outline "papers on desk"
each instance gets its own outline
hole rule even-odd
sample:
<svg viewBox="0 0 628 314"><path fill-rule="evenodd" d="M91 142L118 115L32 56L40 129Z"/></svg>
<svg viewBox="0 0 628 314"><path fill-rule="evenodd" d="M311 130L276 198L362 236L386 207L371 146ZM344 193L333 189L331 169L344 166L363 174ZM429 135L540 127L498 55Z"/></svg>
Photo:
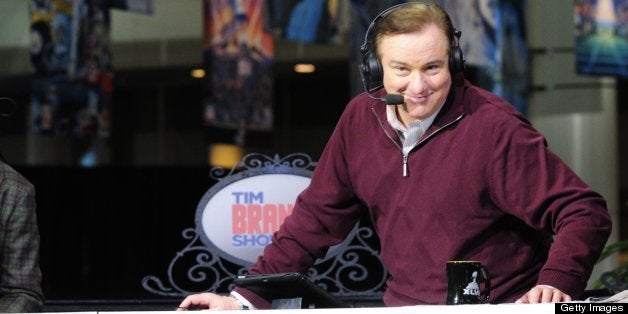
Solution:
<svg viewBox="0 0 628 314"><path fill-rule="evenodd" d="M584 301L586 302L599 303L628 303L628 290L624 290L624 291L617 293L616 294L609 297L594 297L588 298Z"/></svg>

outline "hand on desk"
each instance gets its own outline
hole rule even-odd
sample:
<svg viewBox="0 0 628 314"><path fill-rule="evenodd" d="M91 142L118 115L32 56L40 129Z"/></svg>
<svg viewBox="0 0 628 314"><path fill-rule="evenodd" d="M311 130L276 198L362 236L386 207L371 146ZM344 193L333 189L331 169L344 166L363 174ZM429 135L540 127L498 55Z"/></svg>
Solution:
<svg viewBox="0 0 628 314"><path fill-rule="evenodd" d="M179 311L205 309L220 310L236 310L240 309L239 305L232 296L223 296L212 293L199 293L187 297L182 301L177 310ZM526 303L532 303L567 302L572 301L570 296L553 287L545 285L537 285L516 301L515 303L521 304Z"/></svg>
<svg viewBox="0 0 628 314"><path fill-rule="evenodd" d="M530 303L567 302L572 301L571 297L558 289L550 286L544 285L538 285L534 287L515 302L520 304L525 303Z"/></svg>
<svg viewBox="0 0 628 314"><path fill-rule="evenodd" d="M204 309L221 310L238 310L239 306L236 302L234 298L229 296L223 296L212 293L201 293L188 296L182 301L177 310L179 311L194 310Z"/></svg>

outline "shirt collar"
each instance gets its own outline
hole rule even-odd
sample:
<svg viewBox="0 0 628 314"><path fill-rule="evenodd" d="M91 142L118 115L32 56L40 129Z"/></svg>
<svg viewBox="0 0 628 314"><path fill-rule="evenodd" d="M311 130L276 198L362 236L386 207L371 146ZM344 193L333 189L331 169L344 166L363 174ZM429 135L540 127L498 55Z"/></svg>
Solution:
<svg viewBox="0 0 628 314"><path fill-rule="evenodd" d="M391 127L396 130L404 133L408 130L404 124L398 119L396 110L396 106L386 105L387 120ZM416 124L420 125L425 132L431 125L440 111L443 106L441 105L439 109L437 110L431 115L425 119L411 123L416 125Z"/></svg>

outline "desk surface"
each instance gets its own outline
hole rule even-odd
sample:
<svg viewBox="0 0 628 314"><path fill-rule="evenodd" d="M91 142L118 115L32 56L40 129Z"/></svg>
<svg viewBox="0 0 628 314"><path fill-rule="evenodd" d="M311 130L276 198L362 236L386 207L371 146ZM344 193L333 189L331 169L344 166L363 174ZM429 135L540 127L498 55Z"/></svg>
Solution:
<svg viewBox="0 0 628 314"><path fill-rule="evenodd" d="M493 313L498 314L528 314L532 313L537 314L555 314L555 304L549 303L543 304L503 304L493 305L489 304L483 305L426 305L395 307L379 307L331 309L294 309L264 310L263 313L300 314L402 314L431 313L444 314L461 314L459 313L471 314L476 313L489 314ZM82 313L87 314L91 313L122 314L136 313L138 314L159 313L163 314L170 313L182 313L173 311L122 311L118 312L112 311L104 312L74 312L75 314ZM227 314L246 313L251 314L251 311L211 311L212 314Z"/></svg>

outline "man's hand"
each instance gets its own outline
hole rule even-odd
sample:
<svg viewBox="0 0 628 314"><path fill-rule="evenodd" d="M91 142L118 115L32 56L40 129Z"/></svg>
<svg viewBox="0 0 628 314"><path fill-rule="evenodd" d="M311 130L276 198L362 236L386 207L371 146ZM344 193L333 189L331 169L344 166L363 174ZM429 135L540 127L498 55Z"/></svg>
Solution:
<svg viewBox="0 0 628 314"><path fill-rule="evenodd" d="M221 310L238 310L239 306L236 302L234 298L229 296L222 296L212 293L201 293L188 296L182 301L177 310L179 311L194 310L204 309Z"/></svg>
<svg viewBox="0 0 628 314"><path fill-rule="evenodd" d="M546 303L567 302L572 301L571 297L558 289L550 286L544 285L538 285L534 287L515 302L520 304L525 303Z"/></svg>

